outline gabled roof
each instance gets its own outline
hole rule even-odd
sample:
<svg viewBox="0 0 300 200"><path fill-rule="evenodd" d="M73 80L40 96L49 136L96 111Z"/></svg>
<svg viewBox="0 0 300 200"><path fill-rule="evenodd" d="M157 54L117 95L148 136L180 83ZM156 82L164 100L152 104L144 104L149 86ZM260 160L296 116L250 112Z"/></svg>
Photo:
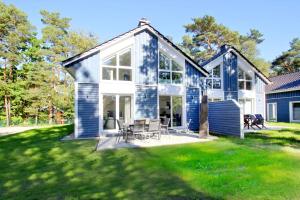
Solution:
<svg viewBox="0 0 300 200"><path fill-rule="evenodd" d="M188 55L184 52L176 45L166 37L148 23L139 23L138 27L137 27L117 36L98 45L88 50L71 57L61 62L64 67L68 67L72 66L72 64L77 62L87 57L88 56L100 51L107 46L113 43L117 42L125 37L125 38L133 35L141 31L146 30L150 31L150 32L163 40L173 48L181 54L197 69L203 74L208 77L209 73L196 62Z"/></svg>
<svg viewBox="0 0 300 200"><path fill-rule="evenodd" d="M266 86L266 93L275 93L291 91L300 90L300 72L296 72L288 74L272 77L270 79L272 82L272 84Z"/></svg>
<svg viewBox="0 0 300 200"><path fill-rule="evenodd" d="M270 84L271 83L270 79L263 74L253 63L249 60L238 50L234 47L226 44L221 46L219 51L213 56L209 59L201 63L200 65L203 67L212 61L218 58L224 54L230 51L232 51L237 54L241 57L247 62L248 62L257 74L266 84Z"/></svg>

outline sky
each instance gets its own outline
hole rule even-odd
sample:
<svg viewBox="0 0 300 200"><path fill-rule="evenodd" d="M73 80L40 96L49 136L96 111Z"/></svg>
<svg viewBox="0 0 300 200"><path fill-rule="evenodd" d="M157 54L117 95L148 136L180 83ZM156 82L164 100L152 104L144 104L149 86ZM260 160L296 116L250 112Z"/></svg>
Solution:
<svg viewBox="0 0 300 200"><path fill-rule="evenodd" d="M191 19L197 17L201 17L205 15L211 15L215 17L218 22L242 34L246 34L251 27L257 29L264 34L265 41L258 46L262 58L271 61L283 51L288 50L290 41L296 37L300 37L300 0L253 0L249 1L231 0L160 0L150 0L146 1L142 0L86 0L82 1L78 0L4 0L5 3L12 4L24 11L28 16L33 25L39 30L43 27L40 18L39 10L44 9L61 13L61 16L72 18L71 25L74 30L90 32L98 35L100 43L137 26L139 19L145 17L150 21L153 26L166 36L171 36L175 43L180 42L182 37L185 33L184 25L192 22Z"/></svg>

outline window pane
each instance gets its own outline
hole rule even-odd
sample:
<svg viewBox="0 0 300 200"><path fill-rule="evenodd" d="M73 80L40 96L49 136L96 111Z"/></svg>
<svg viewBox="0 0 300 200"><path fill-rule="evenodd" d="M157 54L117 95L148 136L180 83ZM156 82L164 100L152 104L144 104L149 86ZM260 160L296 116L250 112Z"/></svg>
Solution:
<svg viewBox="0 0 300 200"><path fill-rule="evenodd" d="M172 99L172 106L173 120L172 124L175 128L177 126L181 126L182 122L182 97L177 96L173 96Z"/></svg>
<svg viewBox="0 0 300 200"><path fill-rule="evenodd" d="M221 79L214 79L213 82L213 89L221 89Z"/></svg>
<svg viewBox="0 0 300 200"><path fill-rule="evenodd" d="M106 129L115 129L116 127L116 97L114 96L103 96L103 128Z"/></svg>
<svg viewBox="0 0 300 200"><path fill-rule="evenodd" d="M119 65L122 66L131 66L131 51L127 51L127 52L119 56Z"/></svg>
<svg viewBox="0 0 300 200"><path fill-rule="evenodd" d="M246 84L246 90L251 90L252 88L252 83L249 81L247 81Z"/></svg>
<svg viewBox="0 0 300 200"><path fill-rule="evenodd" d="M102 71L102 79L105 80L116 80L116 69L114 68L110 68L104 67Z"/></svg>
<svg viewBox="0 0 300 200"><path fill-rule="evenodd" d="M181 65L180 65L176 62L173 60L172 61L172 70L175 71L182 71L183 70Z"/></svg>
<svg viewBox="0 0 300 200"><path fill-rule="evenodd" d="M216 66L213 70L213 77L217 78L221 78L221 74L220 65Z"/></svg>
<svg viewBox="0 0 300 200"><path fill-rule="evenodd" d="M211 89L212 87L212 79L207 79L206 81L207 89Z"/></svg>
<svg viewBox="0 0 300 200"><path fill-rule="evenodd" d="M238 78L240 79L244 79L244 75L243 72L244 74L243 70L239 69L238 72Z"/></svg>
<svg viewBox="0 0 300 200"><path fill-rule="evenodd" d="M172 83L179 84L183 83L182 82L182 73L178 73L174 72L172 74Z"/></svg>
<svg viewBox="0 0 300 200"><path fill-rule="evenodd" d="M121 69L120 67L119 72L119 80L130 81L132 80L132 70L130 69Z"/></svg>
<svg viewBox="0 0 300 200"><path fill-rule="evenodd" d="M247 74L246 75L246 80L252 80L251 76Z"/></svg>
<svg viewBox="0 0 300 200"><path fill-rule="evenodd" d="M213 70L209 70L208 73L209 71L209 77L212 77L213 75L212 76Z"/></svg>
<svg viewBox="0 0 300 200"><path fill-rule="evenodd" d="M171 83L170 74L170 72L159 72L159 82L162 83Z"/></svg>
<svg viewBox="0 0 300 200"><path fill-rule="evenodd" d="M124 121L126 123L130 123L131 121L131 97L129 96L120 96L119 101L119 119Z"/></svg>
<svg viewBox="0 0 300 200"><path fill-rule="evenodd" d="M293 103L293 120L300 120L300 103Z"/></svg>
<svg viewBox="0 0 300 200"><path fill-rule="evenodd" d="M244 87L244 81L239 81L239 89L242 89L243 91Z"/></svg>
<svg viewBox="0 0 300 200"><path fill-rule="evenodd" d="M161 53L159 53L159 68L162 69L169 70L170 68L170 61L168 57Z"/></svg>
<svg viewBox="0 0 300 200"><path fill-rule="evenodd" d="M116 66L116 56L113 57L109 59L104 62L104 65L115 66Z"/></svg>

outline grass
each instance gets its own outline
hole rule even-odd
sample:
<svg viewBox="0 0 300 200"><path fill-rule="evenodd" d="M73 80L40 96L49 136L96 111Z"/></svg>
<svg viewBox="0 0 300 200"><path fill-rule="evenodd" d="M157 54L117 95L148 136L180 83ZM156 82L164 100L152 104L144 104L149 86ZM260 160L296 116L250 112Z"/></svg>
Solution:
<svg viewBox="0 0 300 200"><path fill-rule="evenodd" d="M19 134L8 136L0 137L0 199L300 199L300 148L299 130L293 129L286 129L282 132L274 131L266 131L260 134L249 134L245 140L229 137L224 137L212 142L140 149L124 149L93 152L96 142L90 140L61 142L60 138L73 131L73 126L57 126L55 127L32 130Z"/></svg>
<svg viewBox="0 0 300 200"><path fill-rule="evenodd" d="M280 126L288 128L295 128L300 129L300 123L294 123L280 122L267 122L268 125L276 126Z"/></svg>

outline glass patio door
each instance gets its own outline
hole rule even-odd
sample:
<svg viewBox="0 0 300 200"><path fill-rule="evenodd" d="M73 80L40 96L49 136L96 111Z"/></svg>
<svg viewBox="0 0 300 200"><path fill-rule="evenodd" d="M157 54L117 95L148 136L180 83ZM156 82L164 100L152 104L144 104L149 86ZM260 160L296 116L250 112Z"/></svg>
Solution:
<svg viewBox="0 0 300 200"><path fill-rule="evenodd" d="M131 104L132 100L131 96L127 95L103 95L103 129L106 130L114 130L118 128L117 125L117 119L122 120L126 123L130 123L132 118L132 106Z"/></svg>
<svg viewBox="0 0 300 200"><path fill-rule="evenodd" d="M166 118L170 118L170 126L175 127L182 126L182 115L183 111L181 110L183 109L182 104L182 97L180 96L159 96L159 111L160 117Z"/></svg>

